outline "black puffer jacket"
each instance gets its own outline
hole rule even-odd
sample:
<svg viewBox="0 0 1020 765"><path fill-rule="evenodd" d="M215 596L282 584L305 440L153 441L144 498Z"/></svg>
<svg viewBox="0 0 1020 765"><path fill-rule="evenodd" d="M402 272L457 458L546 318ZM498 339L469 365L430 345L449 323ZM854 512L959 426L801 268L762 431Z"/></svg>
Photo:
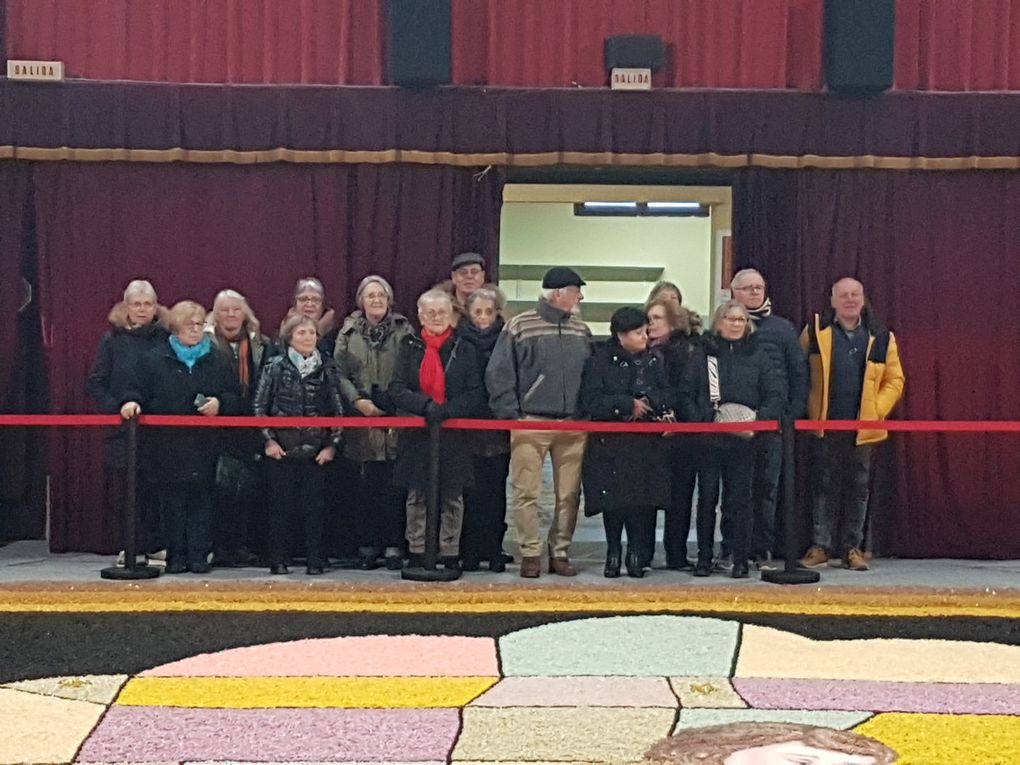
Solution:
<svg viewBox="0 0 1020 765"><path fill-rule="evenodd" d="M782 370L777 368L773 354L752 335L737 341L727 341L714 334L703 335L701 347L686 366L681 387L681 413L684 420L691 422L711 422L714 418L714 410L710 398L707 364L707 357L714 356L718 359L720 394L720 403L738 403L756 410L758 420L773 420L781 417L786 405L786 387Z"/></svg>
<svg viewBox="0 0 1020 765"><path fill-rule="evenodd" d="M253 404L254 416L292 416L297 417L342 416L345 410L340 391L340 372L333 357L322 355L322 364L316 371L302 379L297 368L287 354L273 358L267 362L260 377ZM274 440L291 456L313 456L328 445L340 446L341 428L313 428L262 428L265 441Z"/></svg>

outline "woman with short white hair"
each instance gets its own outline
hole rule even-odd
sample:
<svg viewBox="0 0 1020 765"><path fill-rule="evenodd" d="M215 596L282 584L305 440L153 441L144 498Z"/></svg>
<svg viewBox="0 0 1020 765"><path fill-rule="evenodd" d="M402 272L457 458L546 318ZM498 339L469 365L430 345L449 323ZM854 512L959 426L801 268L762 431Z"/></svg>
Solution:
<svg viewBox="0 0 1020 765"><path fill-rule="evenodd" d="M337 337L334 354L341 371L341 392L348 407L367 417L381 417L395 414L395 408L389 393L401 340L413 333L407 318L393 310L393 288L384 277L374 274L363 278L354 294L357 309L346 318ZM405 525L405 493L392 482L399 434L396 429L378 428L351 428L345 435L343 455L357 465L359 500L351 509L361 568L366 570L377 568L379 555L383 554L387 568L393 570L402 569Z"/></svg>
<svg viewBox="0 0 1020 765"><path fill-rule="evenodd" d="M118 412L141 359L153 349L165 346L169 334L167 309L159 305L153 284L143 279L135 279L128 284L120 301L114 304L107 317L110 327L101 339L87 379L87 391L101 413L114 414ZM106 494L119 519L124 516L126 498L126 431L122 428L108 430L105 448ZM154 488L143 472L137 482L137 505L140 510L138 549L152 555L164 549Z"/></svg>
<svg viewBox="0 0 1020 765"><path fill-rule="evenodd" d="M423 416L430 425L451 418L476 416L484 412L484 389L475 346L456 338L453 327L455 316L451 296L443 290L431 289L418 299L418 316L421 326L420 335L409 335L402 339L390 394L400 414ZM441 513L439 535L439 551L444 567L460 571L459 549L463 512L463 490L473 484L473 465L470 441L464 431L449 430L443 433L440 460L440 485ZM394 478L396 484L408 489L406 508L406 533L412 565L420 565L425 548L426 522L426 498L428 489L429 441L427 431L408 429L401 434Z"/></svg>

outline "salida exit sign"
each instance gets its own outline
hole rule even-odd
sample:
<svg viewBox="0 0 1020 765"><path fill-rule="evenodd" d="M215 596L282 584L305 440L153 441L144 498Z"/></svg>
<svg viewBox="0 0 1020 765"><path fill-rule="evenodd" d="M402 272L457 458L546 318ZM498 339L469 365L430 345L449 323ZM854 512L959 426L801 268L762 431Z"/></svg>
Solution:
<svg viewBox="0 0 1020 765"><path fill-rule="evenodd" d="M64 76L64 65L62 61L11 60L7 60L7 78L13 80L48 81L62 81Z"/></svg>
<svg viewBox="0 0 1020 765"><path fill-rule="evenodd" d="M611 89L618 90L651 90L651 81L652 73L650 68L613 68L611 71Z"/></svg>

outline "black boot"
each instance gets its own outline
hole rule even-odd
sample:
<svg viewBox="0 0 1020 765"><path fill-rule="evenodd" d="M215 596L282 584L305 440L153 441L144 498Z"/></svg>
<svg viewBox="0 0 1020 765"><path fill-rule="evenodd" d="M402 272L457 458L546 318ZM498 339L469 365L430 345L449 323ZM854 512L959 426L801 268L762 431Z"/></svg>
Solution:
<svg viewBox="0 0 1020 765"><path fill-rule="evenodd" d="M628 576L634 578L643 578L645 566L650 563L651 555L644 549L647 533L647 525L644 521L646 512L644 508L628 508L624 514L624 521L626 529L628 544L626 559L626 565Z"/></svg>
<svg viewBox="0 0 1020 765"><path fill-rule="evenodd" d="M622 558L622 542L623 520L615 511L604 511L603 516L603 522L606 535L607 550L604 574L605 578L614 578L619 577Z"/></svg>
<svg viewBox="0 0 1020 765"><path fill-rule="evenodd" d="M634 578L642 578L644 575L644 563L642 555L638 549L634 549L628 542L628 550L626 558L626 565L628 576Z"/></svg>
<svg viewBox="0 0 1020 765"><path fill-rule="evenodd" d="M711 575L713 568L713 558L711 552L706 554L700 551L699 552L698 559L693 574L696 577L707 577Z"/></svg>

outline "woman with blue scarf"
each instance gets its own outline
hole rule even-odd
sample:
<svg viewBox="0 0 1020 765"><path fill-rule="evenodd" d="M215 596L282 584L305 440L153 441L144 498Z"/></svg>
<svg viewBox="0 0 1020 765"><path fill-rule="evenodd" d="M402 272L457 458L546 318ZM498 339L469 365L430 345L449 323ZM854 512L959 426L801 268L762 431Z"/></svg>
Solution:
<svg viewBox="0 0 1020 765"><path fill-rule="evenodd" d="M214 416L240 413L240 400L237 381L226 358L213 350L210 338L204 334L206 310L194 301L181 301L170 310L169 321L171 334L166 344L146 354L140 362L121 408L121 415L127 420L139 414L194 415ZM163 427L145 431L142 454L144 471L157 482L168 548L166 574L189 572L201 574L209 573L208 557L212 546L211 520L216 461L221 448L216 431L208 428Z"/></svg>

